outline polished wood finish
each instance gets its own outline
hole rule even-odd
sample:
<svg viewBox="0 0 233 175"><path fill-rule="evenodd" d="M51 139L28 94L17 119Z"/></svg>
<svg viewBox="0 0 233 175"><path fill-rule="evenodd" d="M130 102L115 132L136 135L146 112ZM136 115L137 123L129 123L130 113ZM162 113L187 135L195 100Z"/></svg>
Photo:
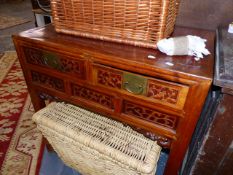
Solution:
<svg viewBox="0 0 233 175"><path fill-rule="evenodd" d="M212 82L213 71L214 37L214 33L202 30L194 30L186 28L176 28L174 35L178 36L183 35L191 34L200 36L208 40L207 47L212 54L197 62L192 57L184 56L179 56L173 57L165 55L156 50L136 47L132 46L60 34L55 32L52 25L42 28L38 28L29 30L13 36L13 38L19 58L33 103L36 111L45 106L44 99L65 101L85 108L122 122L131 126L148 137L157 141L162 146L170 149L169 158L166 167L165 174L169 175L178 173L180 167L187 148L210 86ZM149 59L147 55L154 55L156 59ZM174 66L167 65L166 62L172 62Z"/></svg>

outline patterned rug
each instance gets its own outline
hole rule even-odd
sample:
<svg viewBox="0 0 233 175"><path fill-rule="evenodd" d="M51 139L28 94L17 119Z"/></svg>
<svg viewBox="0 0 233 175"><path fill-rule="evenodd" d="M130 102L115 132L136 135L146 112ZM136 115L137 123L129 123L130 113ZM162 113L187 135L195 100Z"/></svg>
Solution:
<svg viewBox="0 0 233 175"><path fill-rule="evenodd" d="M27 19L18 18L18 17L9 16L1 15L0 13L0 30L3 29L18 25L25 23L31 21Z"/></svg>
<svg viewBox="0 0 233 175"><path fill-rule="evenodd" d="M0 59L0 169L0 175L33 175L38 174L43 151L44 145L42 141L42 136L31 119L34 112L27 89L16 53L12 51L13 52L6 52Z"/></svg>

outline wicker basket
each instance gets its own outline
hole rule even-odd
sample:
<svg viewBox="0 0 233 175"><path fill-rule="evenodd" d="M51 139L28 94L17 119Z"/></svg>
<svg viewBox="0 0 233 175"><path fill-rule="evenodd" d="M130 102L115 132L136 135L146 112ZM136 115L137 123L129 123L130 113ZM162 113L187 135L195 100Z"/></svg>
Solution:
<svg viewBox="0 0 233 175"><path fill-rule="evenodd" d="M108 1L100 0L51 0L51 5L55 29L58 32L99 39L123 43L150 48L156 48L156 43L161 39L169 36L173 30L180 0L106 0Z"/></svg>
<svg viewBox="0 0 233 175"><path fill-rule="evenodd" d="M64 162L84 175L154 175L156 170L156 166L160 153L161 147L156 144L156 142L149 140L142 135L134 131L130 128L124 126L120 123L101 116L73 105L61 103L51 103L50 105L34 114L33 119L37 124L37 126L42 133L47 139Z"/></svg>

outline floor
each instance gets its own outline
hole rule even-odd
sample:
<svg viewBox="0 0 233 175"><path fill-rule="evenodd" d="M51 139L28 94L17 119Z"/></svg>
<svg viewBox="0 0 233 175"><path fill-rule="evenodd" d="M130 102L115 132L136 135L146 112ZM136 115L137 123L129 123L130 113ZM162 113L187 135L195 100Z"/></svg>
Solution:
<svg viewBox="0 0 233 175"><path fill-rule="evenodd" d="M31 1L29 0L0 0L0 14L4 14L19 17L25 18L30 20L30 22L19 25L9 28L1 30L0 31L0 54L4 52L5 51L14 50L14 46L11 38L12 34L18 33L25 30L36 27L35 26L35 22L34 15L32 12ZM40 175L80 175L79 173L72 169L66 166L59 158L56 153L52 152L48 152L45 148L45 150L40 171ZM162 151L159 161L156 175L162 175L168 156L169 155Z"/></svg>
<svg viewBox="0 0 233 175"><path fill-rule="evenodd" d="M0 0L0 14L3 14L16 17L21 17L25 19L29 19L31 21L26 23L8 28L0 30L0 53L10 50L14 50L14 46L11 38L12 34L18 33L21 31L35 27L34 16L31 9L32 9L30 0Z"/></svg>

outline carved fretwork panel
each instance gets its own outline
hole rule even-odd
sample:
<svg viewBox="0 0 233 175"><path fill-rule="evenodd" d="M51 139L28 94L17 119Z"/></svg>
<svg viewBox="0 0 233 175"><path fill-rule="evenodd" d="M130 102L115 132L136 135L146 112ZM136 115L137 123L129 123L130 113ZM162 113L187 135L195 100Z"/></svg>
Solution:
<svg viewBox="0 0 233 175"><path fill-rule="evenodd" d="M112 69L102 68L97 68L97 82L98 84L114 88L121 89L122 85L122 74L120 72L111 70Z"/></svg>
<svg viewBox="0 0 233 175"><path fill-rule="evenodd" d="M81 86L80 86L76 84L72 84L71 86L72 90L72 95L75 96L83 98L94 102L111 109L114 109L113 97L109 95L104 94L94 90Z"/></svg>
<svg viewBox="0 0 233 175"><path fill-rule="evenodd" d="M67 73L79 75L79 77L83 77L83 78L85 77L84 66L84 61L79 61L66 58L61 58L60 60L62 67L62 71Z"/></svg>
<svg viewBox="0 0 233 175"><path fill-rule="evenodd" d="M168 128L175 129L177 122L177 117L159 112L149 108L136 104L133 103L128 101L124 101L123 103L123 107L122 111L124 114L131 115L135 117L140 118L144 120L146 120L150 122L155 123Z"/></svg>
<svg viewBox="0 0 233 175"><path fill-rule="evenodd" d="M63 80L41 73L35 71L31 71L32 81L36 83L38 83L46 87L55 89L59 91L65 92L65 89Z"/></svg>
<svg viewBox="0 0 233 175"><path fill-rule="evenodd" d="M136 127L131 126L129 126L133 129L142 134L146 137L154 141L157 141L158 145L159 145L164 148L170 148L172 141L172 139L170 139L164 136L159 135L155 133L149 132L144 129Z"/></svg>
<svg viewBox="0 0 233 175"><path fill-rule="evenodd" d="M37 65L42 66L48 68L56 69L56 70L64 73L76 75L79 77L83 78L85 77L84 62L83 60L77 60L71 59L67 57L60 56L51 52L44 51L36 49L26 48L24 48L24 52L28 63Z"/></svg>
<svg viewBox="0 0 233 175"><path fill-rule="evenodd" d="M44 65L45 67L45 63L43 59L42 60L43 54L40 50L28 48L26 46L24 49L24 53L26 57L25 57L28 63L34 64L37 65Z"/></svg>
<svg viewBox="0 0 233 175"><path fill-rule="evenodd" d="M164 148L170 148L172 141L172 140L166 137L162 136L149 132L145 132L144 136L150 138L155 141L157 141L158 145L159 145Z"/></svg>
<svg viewBox="0 0 233 175"><path fill-rule="evenodd" d="M54 101L56 102L60 102L64 101L58 98L58 97L47 94L48 93L40 92L42 93L38 93L40 98L43 100L48 100L50 102Z"/></svg>
<svg viewBox="0 0 233 175"><path fill-rule="evenodd" d="M178 98L180 89L179 87L170 87L162 84L156 81L150 80L148 83L148 91L147 96L153 98L157 100L163 101L172 104L176 104L178 102Z"/></svg>

